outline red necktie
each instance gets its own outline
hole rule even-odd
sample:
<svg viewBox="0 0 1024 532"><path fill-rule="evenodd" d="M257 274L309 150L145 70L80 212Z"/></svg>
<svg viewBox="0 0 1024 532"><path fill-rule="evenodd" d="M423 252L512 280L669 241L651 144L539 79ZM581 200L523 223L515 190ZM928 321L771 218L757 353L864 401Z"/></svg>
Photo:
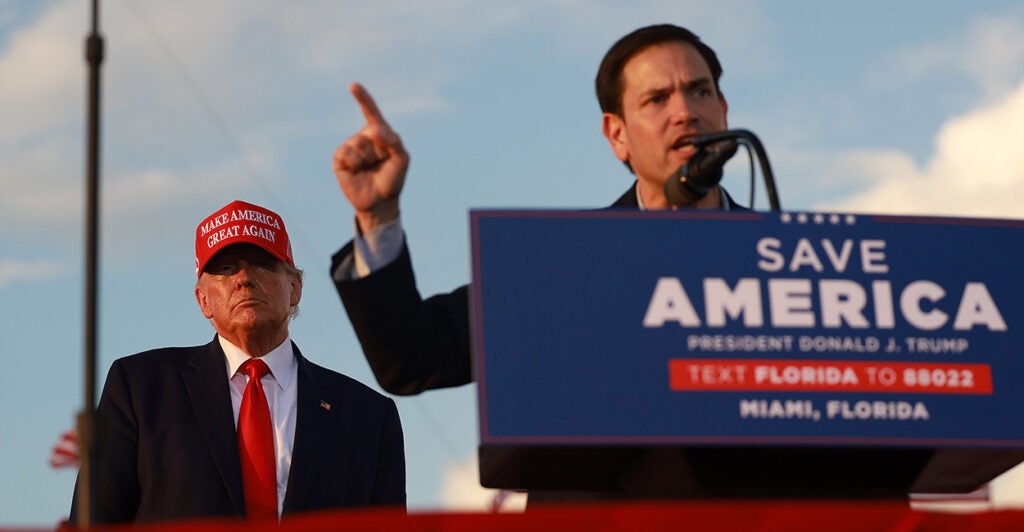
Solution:
<svg viewBox="0 0 1024 532"><path fill-rule="evenodd" d="M249 375L249 380L244 392L240 408L237 434L247 515L249 519L278 519L276 463L272 425L268 403L260 379L269 372L268 366L261 359L249 358L239 369Z"/></svg>

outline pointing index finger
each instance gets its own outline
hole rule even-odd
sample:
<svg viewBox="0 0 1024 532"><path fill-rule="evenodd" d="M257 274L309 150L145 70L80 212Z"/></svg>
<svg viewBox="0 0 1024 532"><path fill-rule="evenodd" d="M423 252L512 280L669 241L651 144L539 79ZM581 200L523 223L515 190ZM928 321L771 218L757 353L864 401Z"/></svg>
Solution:
<svg viewBox="0 0 1024 532"><path fill-rule="evenodd" d="M359 104L365 119L368 125L386 125L387 123L374 100L367 90L360 83L352 83L350 86L350 91Z"/></svg>

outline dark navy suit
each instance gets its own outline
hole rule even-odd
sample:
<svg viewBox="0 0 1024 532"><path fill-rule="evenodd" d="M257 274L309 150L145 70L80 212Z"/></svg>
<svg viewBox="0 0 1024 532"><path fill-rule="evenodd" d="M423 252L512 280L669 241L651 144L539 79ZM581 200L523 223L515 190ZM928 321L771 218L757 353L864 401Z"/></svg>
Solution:
<svg viewBox="0 0 1024 532"><path fill-rule="evenodd" d="M219 517L244 517L245 510L239 454L224 353L217 339L203 346L158 349L119 359L111 366L98 407L98 444L94 523L103 523ZM293 344L298 363L295 437L283 516L306 511L374 505L405 505L405 467L402 429L394 401L352 379L307 361ZM77 520L77 489L69 521Z"/></svg>
<svg viewBox="0 0 1024 532"><path fill-rule="evenodd" d="M473 381L468 286L423 300L417 289L408 248L404 245L399 257L381 269L361 279L334 282L369 363L379 384L391 394L410 395L431 389L463 385ZM639 209L635 184L608 208ZM332 276L344 259L353 253L351 242L334 255L331 268ZM747 210L738 204L722 189L723 199L728 202L729 210Z"/></svg>
<svg viewBox="0 0 1024 532"><path fill-rule="evenodd" d="M334 279L336 287L378 383L391 394L410 395L431 389L463 385L473 381L473 359L471 351L469 286L462 286L449 293L439 294L424 300L417 289L408 248L404 245L400 255L388 265L364 278L349 280ZM551 448L530 451L544 456L544 469L573 470L581 472L608 467L610 461L622 474L617 484L595 491L562 491L530 490L530 503L658 498L672 498L692 493L689 470L680 447L655 448L627 447L609 452L593 453L574 448ZM608 208L615 209L639 209L635 184ZM353 251L351 242L334 255L331 268L332 276ZM737 203L722 189L723 197L731 210L748 210ZM482 446L480 458L482 471L486 468L484 450ZM504 459L499 450L495 463L502 464Z"/></svg>

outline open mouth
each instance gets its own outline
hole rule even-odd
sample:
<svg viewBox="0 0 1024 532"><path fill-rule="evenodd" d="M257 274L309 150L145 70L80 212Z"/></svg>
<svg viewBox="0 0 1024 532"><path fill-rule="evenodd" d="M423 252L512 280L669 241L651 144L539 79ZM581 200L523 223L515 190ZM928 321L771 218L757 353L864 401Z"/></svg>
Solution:
<svg viewBox="0 0 1024 532"><path fill-rule="evenodd" d="M675 150L681 149L692 145L692 140L695 135L691 135L682 136L676 139L672 145L672 149Z"/></svg>

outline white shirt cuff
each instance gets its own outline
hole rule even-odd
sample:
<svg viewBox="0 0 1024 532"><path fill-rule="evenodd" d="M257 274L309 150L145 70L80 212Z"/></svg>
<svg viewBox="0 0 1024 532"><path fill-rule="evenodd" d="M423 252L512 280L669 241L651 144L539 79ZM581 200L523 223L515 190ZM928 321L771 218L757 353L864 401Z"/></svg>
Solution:
<svg viewBox="0 0 1024 532"><path fill-rule="evenodd" d="M385 267L398 257L404 244L404 236L399 217L394 220L380 225L369 231L361 234L357 229L353 242L353 278L363 278Z"/></svg>

